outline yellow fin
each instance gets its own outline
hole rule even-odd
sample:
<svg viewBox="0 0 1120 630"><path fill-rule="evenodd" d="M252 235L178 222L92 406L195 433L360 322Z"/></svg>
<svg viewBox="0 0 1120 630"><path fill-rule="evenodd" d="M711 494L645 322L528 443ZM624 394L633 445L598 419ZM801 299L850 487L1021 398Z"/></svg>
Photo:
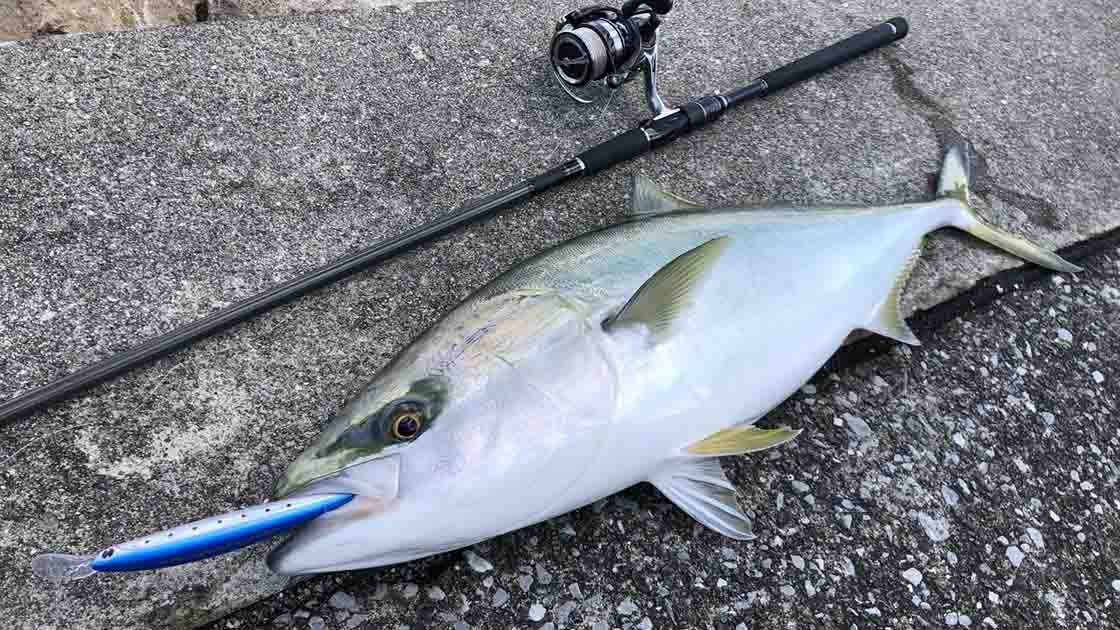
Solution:
<svg viewBox="0 0 1120 630"><path fill-rule="evenodd" d="M907 260L897 277L896 281L880 306L875 312L871 321L864 325L863 329L888 337L901 342L916 346L921 344L907 324L901 314L901 295L921 254L922 248L922 241Z"/></svg>
<svg viewBox="0 0 1120 630"><path fill-rule="evenodd" d="M682 210L690 210L701 209L702 205L685 199L663 190L650 178L641 174L635 174L632 185L632 205L626 215L634 217L645 217Z"/></svg>
<svg viewBox="0 0 1120 630"><path fill-rule="evenodd" d="M1023 259L1049 269L1064 272L1079 272L1082 268L1063 259L1059 255L1025 239L1014 235L986 222L980 217L970 199L971 145L964 144L951 146L946 153L939 181L938 196L957 199L961 204L961 212L954 218L952 225L997 248Z"/></svg>
<svg viewBox="0 0 1120 630"><path fill-rule="evenodd" d="M671 333L672 327L679 317L693 302L695 290L731 241L731 237L723 236L709 241L679 256L660 269L640 287L619 313L606 324L608 331L615 326L636 323L644 324L656 340L660 341Z"/></svg>
<svg viewBox="0 0 1120 630"><path fill-rule="evenodd" d="M796 430L786 427L774 429L766 429L753 426L740 426L726 428L690 446L686 449L689 454L704 456L720 456L741 454L759 451L783 444L795 438L801 433L800 429Z"/></svg>

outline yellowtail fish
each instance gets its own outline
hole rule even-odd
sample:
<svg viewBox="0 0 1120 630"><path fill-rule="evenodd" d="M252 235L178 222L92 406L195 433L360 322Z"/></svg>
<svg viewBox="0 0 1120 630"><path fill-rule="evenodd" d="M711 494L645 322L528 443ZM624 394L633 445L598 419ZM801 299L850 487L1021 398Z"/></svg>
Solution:
<svg viewBox="0 0 1120 630"><path fill-rule="evenodd" d="M287 575L355 569L398 563L469 545L564 513L641 482L651 482L691 517L719 533L740 540L753 535L718 458L765 450L794 439L799 432L789 428L761 429L754 423L803 385L856 329L870 331L913 345L919 342L899 314L899 296L927 233L951 226L1036 264L1068 273L1079 269L1058 256L982 221L969 202L967 148L953 147L946 155L936 200L891 206L823 208L708 209L663 192L647 179L637 178L629 221L575 239L536 256L481 289L412 343L342 409L322 435L292 463L278 484L277 497L332 494L356 495L353 501L304 525L268 558L272 570Z"/></svg>

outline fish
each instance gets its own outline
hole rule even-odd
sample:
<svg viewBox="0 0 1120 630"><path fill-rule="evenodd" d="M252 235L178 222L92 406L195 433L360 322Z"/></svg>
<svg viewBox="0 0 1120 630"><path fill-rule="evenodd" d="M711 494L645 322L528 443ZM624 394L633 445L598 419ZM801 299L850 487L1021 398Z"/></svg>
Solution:
<svg viewBox="0 0 1120 630"><path fill-rule="evenodd" d="M350 570L396 564L465 547L561 515L639 483L650 483L695 521L731 539L748 540L755 536L720 459L776 448L797 438L801 430L785 426L764 429L756 423L810 379L854 331L867 331L908 344L920 344L900 313L900 297L927 235L950 226L1029 262L1060 272L1078 272L1079 266L983 220L969 197L970 147L959 145L946 150L935 199L889 206L709 208L665 191L647 177L637 176L626 221L578 237L533 257L478 290L408 345L341 408L322 433L287 467L276 485L276 498L350 494L354 500L301 526L268 556L268 566L279 575L296 575Z"/></svg>
<svg viewBox="0 0 1120 630"><path fill-rule="evenodd" d="M317 439L290 464L276 484L277 498L336 491L355 495L354 502L304 525L268 555L270 569L285 576L387 566L461 548L558 516L642 482L651 483L679 508L707 528L736 540L755 537L719 459L772 449L795 439L801 431L790 427L762 428L755 424L810 379L854 331L869 331L910 345L920 343L901 315L900 298L926 236L951 226L1025 260L1056 271L1076 272L1081 269L1054 253L988 223L976 211L969 194L970 147L957 144L946 151L935 200L889 206L801 208L709 208L660 189L650 178L636 177L627 221L580 236L531 258L474 293L405 348L344 405Z"/></svg>
<svg viewBox="0 0 1120 630"><path fill-rule="evenodd" d="M88 577L97 573L128 572L163 568L196 561L230 552L281 534L332 510L340 508L354 498L348 494L314 494L297 498L275 501L199 520L107 547L96 553L79 555L59 553L40 554L32 559L32 572L39 577L56 582L67 582Z"/></svg>

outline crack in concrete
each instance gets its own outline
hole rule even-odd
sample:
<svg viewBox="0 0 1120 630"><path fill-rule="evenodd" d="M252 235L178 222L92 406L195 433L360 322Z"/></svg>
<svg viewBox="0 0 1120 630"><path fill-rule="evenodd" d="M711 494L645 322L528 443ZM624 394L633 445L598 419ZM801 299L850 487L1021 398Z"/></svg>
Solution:
<svg viewBox="0 0 1120 630"><path fill-rule="evenodd" d="M967 143L971 146L974 159L971 186L972 192L987 201L989 197L995 197L1024 212L1034 221L1052 230L1060 230L1066 214L1055 204L1041 197L1025 194L1000 185L990 176L986 159L978 150L956 127L951 112L934 98L921 89L913 79L914 70L893 51L886 49L883 53L893 76L892 88L899 97L928 124L943 149L953 144ZM938 176L934 174L931 178L935 182Z"/></svg>

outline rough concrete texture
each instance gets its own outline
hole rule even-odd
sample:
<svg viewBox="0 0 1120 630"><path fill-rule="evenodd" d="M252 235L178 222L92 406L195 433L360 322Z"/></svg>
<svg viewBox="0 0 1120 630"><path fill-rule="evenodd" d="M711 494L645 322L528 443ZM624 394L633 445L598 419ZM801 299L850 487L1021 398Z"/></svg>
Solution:
<svg viewBox="0 0 1120 630"><path fill-rule="evenodd" d="M406 7L422 2L435 2L440 0L271 0L208 0L208 16L212 19L283 16L296 14L338 11L359 11L379 8L392 5Z"/></svg>
<svg viewBox="0 0 1120 630"><path fill-rule="evenodd" d="M1000 287L1009 294L934 331L921 330L922 348L897 347L882 357L842 369L826 369L770 415L767 424L800 426L806 433L789 446L758 457L724 458L724 466L754 520L757 541L736 543L702 528L648 486L635 488L558 519L458 552L398 567L316 578L207 627L211 630L260 627L337 629L428 628L613 628L643 630L654 628L916 628L954 626L985 628L1113 628L1120 615L1120 390L1115 383L1120 371L1120 249L1111 248L1085 261L1085 274L1052 277L1024 286L1012 278Z"/></svg>
<svg viewBox="0 0 1120 630"><path fill-rule="evenodd" d="M33 579L27 561L41 551L81 551L264 499L283 466L315 435L331 412L406 342L497 272L551 244L618 219L631 173L641 170L682 194L722 204L774 200L884 202L928 196L943 143L961 136L975 142L982 156L977 197L994 221L1050 246L1074 242L1117 225L1120 73L1120 9L1107 0L1079 3L1001 1L981 9L959 0L910 9L911 37L893 48L724 118L718 125L621 168L557 190L0 431L0 615L12 628L185 626L211 620L285 586L262 566L263 547L183 568L54 587ZM358 247L436 216L447 207L527 175L643 117L641 92L633 85L606 107L580 108L554 87L542 61L552 24L572 3L513 1L438 4L346 14L217 23L147 32L44 39L0 48L0 397L15 395ZM873 0L680 4L663 44L663 91L670 102L727 87L894 14L897 7ZM691 524L651 493L627 495L656 519L608 518L626 528L645 527L672 542L632 566L624 531L588 525L581 543L550 524L477 550L501 565L496 580L526 564L517 558L533 535L566 580L597 579L589 597L628 573L639 583L666 567L712 573L720 561L697 554L692 565L675 555L693 536ZM930 307L1015 261L955 236L937 236L912 282L911 305ZM796 451L816 454L783 464L857 495L855 481L816 449L809 434ZM697 616L748 596L691 589L691 578L673 592L706 599ZM1079 616L1080 576L1046 584L1068 591L1066 613ZM985 390L974 395L1025 423L1027 411ZM988 426L982 413L959 408L958 431ZM765 545L797 525L758 520ZM416 582L438 560L385 573ZM637 602L652 620L663 597L655 588ZM867 543L863 564L886 572L875 556L889 550ZM610 565L581 565L581 556L615 554ZM894 534L911 521L882 507ZM867 418L877 409L855 402L848 413ZM765 516L763 496L748 493L747 504ZM876 596L898 598L907 588L901 581ZM842 539L821 540L856 560ZM1045 381L1031 397L1058 396ZM472 585L454 586L479 606ZM1064 366L1049 378L1072 378L1073 367ZM742 560L744 576L764 569ZM1056 398L1051 413L1073 413ZM549 616L562 603L542 600ZM896 436L901 444L933 436ZM901 498L894 510L919 509ZM520 594L509 606L532 607ZM929 394L955 401L943 387Z"/></svg>

